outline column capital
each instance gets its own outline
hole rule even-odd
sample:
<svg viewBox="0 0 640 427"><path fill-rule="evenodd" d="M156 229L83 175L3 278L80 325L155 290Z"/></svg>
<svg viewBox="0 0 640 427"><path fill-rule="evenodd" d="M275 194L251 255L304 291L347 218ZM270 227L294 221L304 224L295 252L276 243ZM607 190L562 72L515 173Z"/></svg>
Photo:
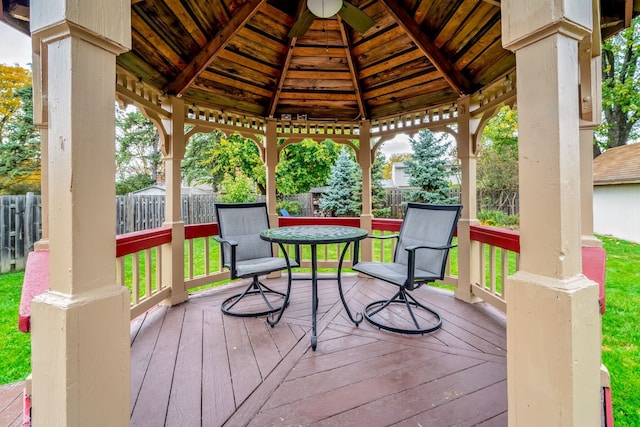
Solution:
<svg viewBox="0 0 640 427"><path fill-rule="evenodd" d="M48 0L39 7L33 7L30 19L30 25L34 43L73 36L80 38L105 49L117 55L131 49L131 4L130 0L108 1L92 1Z"/></svg>
<svg viewBox="0 0 640 427"><path fill-rule="evenodd" d="M561 21L555 22L545 27L535 29L533 32L524 34L518 34L519 37L510 39L503 37L503 47L514 52L529 45L533 44L543 39L557 34L580 41L581 40L590 33L590 29L579 25L570 21L563 20Z"/></svg>

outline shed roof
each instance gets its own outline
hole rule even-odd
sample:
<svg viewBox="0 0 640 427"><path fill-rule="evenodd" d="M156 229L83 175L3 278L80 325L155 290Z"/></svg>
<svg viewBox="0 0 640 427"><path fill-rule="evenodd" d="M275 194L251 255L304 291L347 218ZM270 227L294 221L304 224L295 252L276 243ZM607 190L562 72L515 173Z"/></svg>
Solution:
<svg viewBox="0 0 640 427"><path fill-rule="evenodd" d="M621 184L640 183L640 143L635 143L608 149L595 159L593 165L593 177L594 185L610 185Z"/></svg>

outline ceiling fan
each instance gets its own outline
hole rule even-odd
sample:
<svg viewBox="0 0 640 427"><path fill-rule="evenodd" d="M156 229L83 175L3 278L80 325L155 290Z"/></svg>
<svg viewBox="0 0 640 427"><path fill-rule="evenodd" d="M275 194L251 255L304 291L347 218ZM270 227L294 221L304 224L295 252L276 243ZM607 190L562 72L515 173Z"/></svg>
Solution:
<svg viewBox="0 0 640 427"><path fill-rule="evenodd" d="M365 13L349 2L345 0L307 0L307 6L293 26L288 34L290 38L303 36L316 18L328 18L337 14L349 25L360 33L364 33L375 25L375 21Z"/></svg>

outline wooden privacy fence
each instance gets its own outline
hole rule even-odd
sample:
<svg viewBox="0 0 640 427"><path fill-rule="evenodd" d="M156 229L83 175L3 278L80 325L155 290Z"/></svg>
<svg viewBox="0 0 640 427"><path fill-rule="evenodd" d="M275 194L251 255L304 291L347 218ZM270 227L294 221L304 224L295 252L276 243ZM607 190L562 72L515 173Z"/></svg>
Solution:
<svg viewBox="0 0 640 427"><path fill-rule="evenodd" d="M41 237L41 198L30 193L25 196L0 196L0 272L24 269L27 254ZM121 234L161 227L165 218L165 195L136 195L116 196L116 234ZM181 201L181 217L184 224L202 224L216 221L214 205L216 200L216 194L184 194ZM478 202L480 208L501 208L509 213L517 210L517 197L490 197L486 194L479 193ZM391 218L402 218L406 199L406 190L387 189L387 206L391 208ZM313 216L311 198L311 193L296 195L278 196L278 200L298 201L301 205L301 216ZM500 199L502 206L487 206L487 200ZM452 197L459 197L460 190L453 188ZM265 201L265 196L258 196L258 200Z"/></svg>
<svg viewBox="0 0 640 427"><path fill-rule="evenodd" d="M41 215L41 197L32 193L26 195L14 196L0 196L0 273L5 273L14 270L23 270L26 262L26 255L34 249L34 245L41 237L42 226Z"/></svg>
<svg viewBox="0 0 640 427"><path fill-rule="evenodd" d="M162 226L165 216L165 195L136 195L130 194L122 196L116 196L116 234L121 234L154 228ZM197 224L215 221L215 211L214 206L216 199L216 194L190 194L181 196L181 219L186 224Z"/></svg>

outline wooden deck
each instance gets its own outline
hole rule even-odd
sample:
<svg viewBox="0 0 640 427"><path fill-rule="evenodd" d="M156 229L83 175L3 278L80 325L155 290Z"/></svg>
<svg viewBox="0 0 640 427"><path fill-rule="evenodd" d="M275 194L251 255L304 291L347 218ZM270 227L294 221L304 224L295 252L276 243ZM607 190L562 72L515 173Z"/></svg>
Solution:
<svg viewBox="0 0 640 427"><path fill-rule="evenodd" d="M381 331L364 321L357 327L350 323L339 299L335 281L319 281L318 343L315 353L310 347L311 290L309 281L295 281L290 304L280 324L271 329L263 318L239 318L222 315L219 305L222 300L239 289L235 284L194 294L187 302L172 308L156 307L131 323L131 426L297 426L301 425L352 426L507 426L506 346L504 316L484 303L469 305L454 299L450 292L425 286L413 293L439 310L443 320L443 328L429 335L407 336ZM360 310L367 301L389 295L394 290L384 283L347 274L344 278L346 296L352 310ZM22 383L0 387L0 426L21 426ZM285 287L285 279L271 279L266 282L275 289Z"/></svg>
<svg viewBox="0 0 640 427"><path fill-rule="evenodd" d="M222 315L219 302L239 288L233 285L194 294L187 302L173 308L157 307L134 321L131 328L132 426L244 426L353 425L382 426L392 425L433 426L507 426L506 347L504 316L485 304L468 305L454 299L449 291L424 287L416 291L420 298L439 309L443 319L443 328L430 335L407 336L381 331L365 321L357 327L350 323L340 301L335 281L319 281L318 346L315 352L310 349L311 286L309 281L294 281L291 302L281 322L272 329L263 318L239 318ZM346 296L352 310L360 310L367 301L391 294L392 287L381 282L350 275L344 278ZM270 287L284 289L285 279L267 280Z"/></svg>

